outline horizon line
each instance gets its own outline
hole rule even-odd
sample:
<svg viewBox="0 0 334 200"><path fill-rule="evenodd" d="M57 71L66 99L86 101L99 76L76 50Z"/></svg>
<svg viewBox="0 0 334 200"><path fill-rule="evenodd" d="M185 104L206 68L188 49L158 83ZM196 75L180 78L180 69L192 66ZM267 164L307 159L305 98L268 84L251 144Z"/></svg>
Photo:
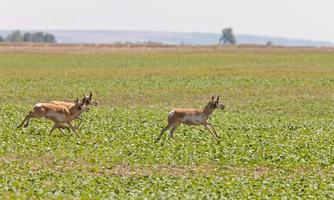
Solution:
<svg viewBox="0 0 334 200"><path fill-rule="evenodd" d="M219 32L214 32L194 31L180 31L160 30L141 30L121 29L88 29L65 29L67 28L59 29L50 29L46 28L48 29L0 29L0 33L2 31L17 31L15 30L24 31L58 31L69 32L73 32L77 31L78 32L83 31L81 32L88 31L86 32L93 31L97 31L122 32L141 32L143 33L148 32L163 33L188 34L192 33L193 34L212 34L221 35L221 33ZM261 35L246 33L234 33L234 35L239 36L252 36L266 38L280 39L295 40L313 41L330 43L334 46L334 41L322 39L310 39L302 37L298 37L278 36Z"/></svg>

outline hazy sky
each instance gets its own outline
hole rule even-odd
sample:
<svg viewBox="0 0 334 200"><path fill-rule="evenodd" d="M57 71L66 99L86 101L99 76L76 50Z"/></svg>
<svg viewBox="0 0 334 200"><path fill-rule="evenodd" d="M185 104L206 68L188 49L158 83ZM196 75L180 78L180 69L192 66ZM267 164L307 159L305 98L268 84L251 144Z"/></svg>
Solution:
<svg viewBox="0 0 334 200"><path fill-rule="evenodd" d="M144 30L190 32L221 32L222 27L232 27L236 34L250 34L266 36L279 36L295 38L316 39L334 41L334 0L0 0L0 29L36 29L40 30L55 29L90 29L113 30Z"/></svg>

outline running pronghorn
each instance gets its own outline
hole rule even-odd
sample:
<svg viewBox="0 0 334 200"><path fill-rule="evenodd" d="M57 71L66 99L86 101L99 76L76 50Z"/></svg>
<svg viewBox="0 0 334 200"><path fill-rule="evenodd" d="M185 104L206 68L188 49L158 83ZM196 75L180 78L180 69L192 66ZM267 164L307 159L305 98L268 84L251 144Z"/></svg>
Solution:
<svg viewBox="0 0 334 200"><path fill-rule="evenodd" d="M83 103L86 107L86 111L90 110L89 109L88 106L92 104L96 106L97 106L97 102L92 102L92 92L90 92L89 96L84 94L83 93L83 97L82 101ZM75 105L75 103L74 102L62 101L51 101L50 103L61 105L66 107L69 108ZM78 115L76 119L79 120L79 123L74 126L76 130L77 129L78 129L82 122L81 115Z"/></svg>
<svg viewBox="0 0 334 200"><path fill-rule="evenodd" d="M162 129L157 141L159 141L164 132L171 128L172 128L169 135L173 139L175 139L173 135L176 129L180 124L193 125L202 125L212 134L214 138L218 140L219 137L217 133L212 124L208 122L208 119L215 109L220 109L224 110L225 106L219 102L219 95L215 101L214 96L212 96L212 100L209 102L207 104L203 110L191 109L184 109L176 108L169 112L168 117L168 125L164 128ZM212 130L208 127L211 126Z"/></svg>
<svg viewBox="0 0 334 200"><path fill-rule="evenodd" d="M63 134L62 128L67 128L62 123L66 123L76 134L79 138L79 136L75 129L71 123L71 121L77 118L80 114L86 110L86 106L83 101L84 99L83 100L79 102L78 97L72 107L67 107L62 105L51 103L38 103L34 105L33 110L28 113L25 118L22 122L17 128L21 128L24 123L24 127L27 127L31 118L40 118L44 117L44 118L52 120L54 124L49 134L51 134L55 128L58 128Z"/></svg>

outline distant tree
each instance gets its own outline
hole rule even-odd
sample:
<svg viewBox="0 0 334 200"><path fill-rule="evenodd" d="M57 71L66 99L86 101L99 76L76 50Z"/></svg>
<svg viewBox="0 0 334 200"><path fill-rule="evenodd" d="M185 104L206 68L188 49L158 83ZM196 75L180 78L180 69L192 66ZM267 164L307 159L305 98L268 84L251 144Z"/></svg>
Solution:
<svg viewBox="0 0 334 200"><path fill-rule="evenodd" d="M23 34L23 42L32 42L32 34L28 32L27 32Z"/></svg>
<svg viewBox="0 0 334 200"><path fill-rule="evenodd" d="M236 44L236 40L234 35L233 33L233 29L231 28L224 28L222 31L222 35L219 40L219 44L223 43L224 44Z"/></svg>
<svg viewBox="0 0 334 200"><path fill-rule="evenodd" d="M0 42L3 42L4 40L2 36L0 34Z"/></svg>
<svg viewBox="0 0 334 200"><path fill-rule="evenodd" d="M36 32L31 34L33 35L31 36L32 38L32 42L36 42L37 43L45 41L44 40L44 33L42 32Z"/></svg>
<svg viewBox="0 0 334 200"><path fill-rule="evenodd" d="M6 41L11 42L21 42L22 40L21 32L19 30L15 30L17 31L13 31L12 33L9 33L5 39Z"/></svg>
<svg viewBox="0 0 334 200"><path fill-rule="evenodd" d="M56 42L55 37L54 35L50 34L49 35L48 33L44 35L43 41L47 43L55 43Z"/></svg>
<svg viewBox="0 0 334 200"><path fill-rule="evenodd" d="M19 30L17 30L10 33L6 36L5 41L10 42L26 42L43 43L43 42L50 43L55 43L56 41L56 39L54 35L47 33L39 32L29 33L31 32L26 32L22 34L21 33ZM3 39L0 35L0 42L4 40Z"/></svg>
<svg viewBox="0 0 334 200"><path fill-rule="evenodd" d="M273 44L273 42L271 41L267 41L266 45L268 46L272 46Z"/></svg>

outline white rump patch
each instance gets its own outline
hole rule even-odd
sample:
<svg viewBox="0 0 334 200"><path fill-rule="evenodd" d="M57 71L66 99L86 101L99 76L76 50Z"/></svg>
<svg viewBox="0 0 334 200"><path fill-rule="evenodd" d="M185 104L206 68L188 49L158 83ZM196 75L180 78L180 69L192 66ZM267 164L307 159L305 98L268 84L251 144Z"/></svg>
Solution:
<svg viewBox="0 0 334 200"><path fill-rule="evenodd" d="M42 107L42 103L38 103L34 105L36 106L34 107Z"/></svg>
<svg viewBox="0 0 334 200"><path fill-rule="evenodd" d="M173 110L168 113L168 117L169 119L175 115L175 110Z"/></svg>
<svg viewBox="0 0 334 200"><path fill-rule="evenodd" d="M66 120L65 115L63 114L51 111L49 111L46 116L59 122L65 122Z"/></svg>

